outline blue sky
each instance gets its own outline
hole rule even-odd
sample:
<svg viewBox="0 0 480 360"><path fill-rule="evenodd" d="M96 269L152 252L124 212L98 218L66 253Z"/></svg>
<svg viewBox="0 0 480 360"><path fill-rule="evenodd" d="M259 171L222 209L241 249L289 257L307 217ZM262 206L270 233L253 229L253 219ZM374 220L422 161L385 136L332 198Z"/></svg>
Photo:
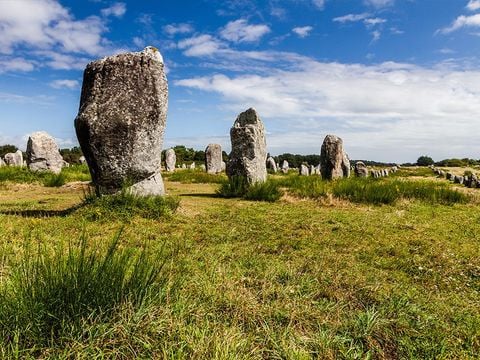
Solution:
<svg viewBox="0 0 480 360"><path fill-rule="evenodd" d="M13 143L24 149L29 132L44 130L54 135L62 148L76 145L73 123L78 109L83 70L89 61L124 51L138 51L151 44L162 52L168 72L170 95L165 147L182 144L202 150L209 142L218 142L229 152L229 129L238 113L254 106L266 124L268 149L273 154L287 152L308 154L318 153L325 134L335 134L343 138L350 158L405 162L427 153L437 160L449 157L480 157L477 144L480 137L480 75L478 58L480 49L480 0L242 0L108 1L0 0L0 143Z"/></svg>

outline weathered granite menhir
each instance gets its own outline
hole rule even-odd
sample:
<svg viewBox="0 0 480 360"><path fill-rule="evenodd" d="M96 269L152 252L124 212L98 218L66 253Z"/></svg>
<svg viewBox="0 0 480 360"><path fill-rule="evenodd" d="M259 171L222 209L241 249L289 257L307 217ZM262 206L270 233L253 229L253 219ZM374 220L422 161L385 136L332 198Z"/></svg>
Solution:
<svg viewBox="0 0 480 360"><path fill-rule="evenodd" d="M163 58L157 48L147 47L143 51L120 54L92 62L85 68L79 113L75 120L75 126L78 139L87 162L98 194L109 194L118 192L127 184L131 184L130 191L141 196L165 194L163 181L160 173L161 165L161 154L168 107L168 86L165 74Z"/></svg>

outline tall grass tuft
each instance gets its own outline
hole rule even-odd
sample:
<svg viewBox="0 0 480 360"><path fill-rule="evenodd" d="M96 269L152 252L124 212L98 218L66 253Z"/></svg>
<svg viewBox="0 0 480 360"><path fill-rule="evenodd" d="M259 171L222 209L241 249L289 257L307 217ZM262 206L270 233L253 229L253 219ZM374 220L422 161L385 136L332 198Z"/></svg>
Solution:
<svg viewBox="0 0 480 360"><path fill-rule="evenodd" d="M241 176L233 176L227 180L223 182L217 192L218 196L229 198L240 197L249 200L273 202L276 201L282 197L283 193L279 186L277 181L269 179L265 182L261 183L249 184L245 178Z"/></svg>
<svg viewBox="0 0 480 360"><path fill-rule="evenodd" d="M247 200L263 201L270 202L274 202L278 200L283 196L283 192L275 181L268 181L263 183L257 183L250 186L247 191L243 197Z"/></svg>
<svg viewBox="0 0 480 360"><path fill-rule="evenodd" d="M318 176L298 176L296 173L295 175L282 178L277 180L278 185L284 187L289 188L291 193L301 198L311 198L316 199L321 198L327 196L330 184L328 182L324 181Z"/></svg>
<svg viewBox="0 0 480 360"><path fill-rule="evenodd" d="M222 182L218 190L217 189L217 194L221 196L226 198L243 197L247 192L249 185L246 179L242 176L233 176Z"/></svg>
<svg viewBox="0 0 480 360"><path fill-rule="evenodd" d="M154 258L145 248L141 250L119 247L120 232L105 250L94 250L89 247L86 236L82 236L79 246L70 245L66 252L61 248L52 253L40 245L36 251L27 250L23 258L0 288L0 339L9 346L13 343L20 348L50 346L64 338L73 338L82 332L82 324L108 322L114 315L116 309L126 305L137 308L154 299L155 294L160 294L160 277L165 260L158 256Z"/></svg>
<svg viewBox="0 0 480 360"><path fill-rule="evenodd" d="M468 202L468 196L456 190L449 188L446 184L442 184L425 181L413 181L382 179L354 178L337 180L333 185L332 190L333 195L340 198L344 198L354 202L373 204L392 204L401 199L413 199L420 200L434 204L445 204L464 203Z"/></svg>
<svg viewBox="0 0 480 360"><path fill-rule="evenodd" d="M59 187L63 186L66 182L66 177L64 173L55 174L53 173L48 173L45 177L43 181L43 185L47 187Z"/></svg>
<svg viewBox="0 0 480 360"><path fill-rule="evenodd" d="M180 204L179 198L174 196L140 196L136 195L124 188L123 190L116 194L97 197L92 190L84 194L84 204L87 206L83 209L87 218L93 220L117 218L127 222L135 216L139 216L148 219L159 219L163 217L168 216L176 212Z"/></svg>

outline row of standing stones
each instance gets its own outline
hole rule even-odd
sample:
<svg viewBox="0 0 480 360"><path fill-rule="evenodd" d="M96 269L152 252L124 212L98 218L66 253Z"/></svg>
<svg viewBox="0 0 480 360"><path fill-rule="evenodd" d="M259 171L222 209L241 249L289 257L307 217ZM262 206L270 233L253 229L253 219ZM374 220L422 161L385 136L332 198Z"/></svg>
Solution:
<svg viewBox="0 0 480 360"><path fill-rule="evenodd" d="M128 182L132 184L129 190L138 195L163 195L165 191L161 173L161 157L152 155L161 153L166 122L168 102L168 88L163 59L158 50L152 47L148 47L140 52L126 53L104 58L88 64L84 73L79 112L75 120L75 128L79 142L89 167L98 194L109 194L117 192ZM232 149L227 163L223 165L220 144L210 144L206 150L206 172L217 173L225 170L229 178L238 176L243 178L250 184L267 181L267 158L265 128L255 109L250 108L238 116L230 131ZM342 139L329 134L322 145L320 171L324 179L332 179L350 176L350 163L344 150ZM175 154L172 148L166 151L166 171L175 170Z"/></svg>
<svg viewBox="0 0 480 360"><path fill-rule="evenodd" d="M84 154L82 161L86 161L98 194L110 194L118 192L127 183L131 184L130 191L141 196L165 194L161 171L161 153L166 122L168 102L168 87L162 55L154 47L147 47L142 52L126 53L104 58L88 64L84 72L79 111L74 123L78 140ZM270 156L267 160L265 129L264 125L255 109L250 108L238 116L230 131L232 149L227 164L222 159L222 150L220 144L209 144L206 149L205 169L208 173L215 174L226 171L228 177L242 177L250 184L267 181L267 166L275 171L280 167ZM299 170L301 175L321 174L324 179L335 179L350 176L350 162L344 150L342 138L332 135L327 135L321 148L320 163L318 167L302 165ZM68 165L63 159L53 138L45 132L35 132L28 139L26 164L32 171L51 171L58 174L64 166ZM22 151L4 156L4 161L9 165L24 166ZM167 171L175 171L176 156L173 149L167 149L165 156L165 167ZM357 176L368 176L368 169L361 161L353 168ZM389 171L371 171L374 177L387 176ZM288 162L284 161L280 169L285 173L289 170Z"/></svg>
<svg viewBox="0 0 480 360"><path fill-rule="evenodd" d="M431 167L434 173L441 178L444 178L453 182L454 183L462 185L462 184L469 188L480 188L480 179L474 174L464 176L456 175L452 173L448 172L443 171L445 170L438 169L433 166Z"/></svg>

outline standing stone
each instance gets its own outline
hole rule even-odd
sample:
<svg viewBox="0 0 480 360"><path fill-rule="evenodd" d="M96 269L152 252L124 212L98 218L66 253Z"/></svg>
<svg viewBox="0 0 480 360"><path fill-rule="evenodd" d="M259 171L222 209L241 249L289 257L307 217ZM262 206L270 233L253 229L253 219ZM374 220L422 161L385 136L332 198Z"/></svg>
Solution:
<svg viewBox="0 0 480 360"><path fill-rule="evenodd" d="M205 150L205 164L206 172L210 174L216 174L222 172L222 150L221 145L217 144L209 144Z"/></svg>
<svg viewBox="0 0 480 360"><path fill-rule="evenodd" d="M189 169L193 169L192 170L196 168L196 166L195 162L193 162L189 165Z"/></svg>
<svg viewBox="0 0 480 360"><path fill-rule="evenodd" d="M9 166L19 166L19 167L23 166L24 161L23 160L23 155L22 151L18 150L14 153L9 153L5 154L4 159L5 164Z"/></svg>
<svg viewBox="0 0 480 360"><path fill-rule="evenodd" d="M182 164L182 169L186 169L187 167L185 163Z"/></svg>
<svg viewBox="0 0 480 360"><path fill-rule="evenodd" d="M225 172L226 170L226 162L224 161L222 161L221 166L222 172Z"/></svg>
<svg viewBox="0 0 480 360"><path fill-rule="evenodd" d="M306 165L302 164L301 163L299 170L299 175L304 176L309 176L309 169Z"/></svg>
<svg viewBox="0 0 480 360"><path fill-rule="evenodd" d="M76 133L84 155L87 161L97 192L106 194L118 192L127 182L134 182L130 190L139 196L156 195L163 195L165 191L160 171L161 167L161 154L168 107L168 88L162 56L156 48L148 47L142 51L120 54L92 62L86 66L84 74L79 113L75 121Z"/></svg>
<svg viewBox="0 0 480 360"><path fill-rule="evenodd" d="M85 156L81 155L83 156L80 156L79 160L80 164L85 164L86 162Z"/></svg>
<svg viewBox="0 0 480 360"><path fill-rule="evenodd" d="M360 177L368 177L369 173L369 171L367 167L364 162L360 161L359 161L355 163L354 170L355 176Z"/></svg>
<svg viewBox="0 0 480 360"><path fill-rule="evenodd" d="M316 175L317 173L316 167L313 165L311 165L310 168L310 175Z"/></svg>
<svg viewBox="0 0 480 360"><path fill-rule="evenodd" d="M268 157L267 160L267 169L271 169L275 174L277 171L277 166L273 157Z"/></svg>
<svg viewBox="0 0 480 360"><path fill-rule="evenodd" d="M0 167L1 167L6 165L2 158L0 156Z"/></svg>
<svg viewBox="0 0 480 360"><path fill-rule="evenodd" d="M327 135L322 145L320 159L322 178L330 180L338 178L347 177L350 175L350 163L348 157L344 151L343 146L343 141L339 137L332 135Z"/></svg>
<svg viewBox="0 0 480 360"><path fill-rule="evenodd" d="M281 169L284 174L288 173L289 169L289 164L287 160L284 160L282 163Z"/></svg>
<svg viewBox="0 0 480 360"><path fill-rule="evenodd" d="M239 176L243 177L249 184L260 182L265 182L267 178L266 163L267 154L266 149L265 128L255 109L251 108L239 115L230 131L232 149L226 169L228 177Z"/></svg>
<svg viewBox="0 0 480 360"><path fill-rule="evenodd" d="M170 148L171 149L166 150L165 155L165 167L167 172L175 172L176 156L174 149Z"/></svg>
<svg viewBox="0 0 480 360"><path fill-rule="evenodd" d="M27 143L26 156L26 160L28 168L33 171L50 171L56 174L60 174L62 167L66 167L66 163L60 153L57 145L53 137L52 137L47 133L43 131L32 133L30 136Z"/></svg>

